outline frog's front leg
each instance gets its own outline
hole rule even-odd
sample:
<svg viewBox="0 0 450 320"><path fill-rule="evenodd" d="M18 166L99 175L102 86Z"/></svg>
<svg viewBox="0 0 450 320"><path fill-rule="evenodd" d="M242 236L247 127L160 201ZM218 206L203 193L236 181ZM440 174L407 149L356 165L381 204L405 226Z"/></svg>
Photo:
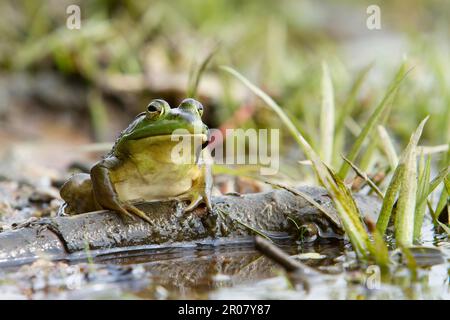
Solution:
<svg viewBox="0 0 450 320"><path fill-rule="evenodd" d="M94 195L97 202L102 208L115 211L123 215L131 217L135 215L141 218L151 224L152 222L145 213L131 204L122 202L119 198L111 179L109 173L110 168L116 165L118 161L118 159L114 157L110 157L96 164L91 170L91 177Z"/></svg>
<svg viewBox="0 0 450 320"><path fill-rule="evenodd" d="M199 176L193 182L191 189L186 197L190 200L190 204L186 207L184 211L187 212L194 210L199 204L203 202L206 206L209 212L212 212L211 196L213 184L213 180L212 176L210 159L203 158L199 164L199 168L200 172Z"/></svg>

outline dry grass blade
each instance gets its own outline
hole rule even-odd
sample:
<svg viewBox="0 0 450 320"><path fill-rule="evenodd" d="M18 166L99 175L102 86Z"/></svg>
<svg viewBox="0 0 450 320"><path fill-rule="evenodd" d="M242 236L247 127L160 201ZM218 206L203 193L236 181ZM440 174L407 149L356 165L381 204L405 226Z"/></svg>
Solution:
<svg viewBox="0 0 450 320"><path fill-rule="evenodd" d="M342 154L342 159L343 157L344 161L348 162L357 175L363 179L378 196L382 199L384 198L384 195L383 194L376 184L369 178L367 174L357 167L357 166L344 156Z"/></svg>
<svg viewBox="0 0 450 320"><path fill-rule="evenodd" d="M388 160L388 162L392 170L393 170L397 167L398 163L398 157L393 143L392 140L384 126L380 125L377 128L378 133L380 140L381 142L382 140L381 147L382 151L384 152Z"/></svg>
<svg viewBox="0 0 450 320"><path fill-rule="evenodd" d="M340 223L333 214L329 213L326 208L321 205L311 197L305 193L298 190L282 184L265 181L267 183L271 185L285 190L297 196L299 196L308 202L315 207L330 219L336 227L341 228L341 224Z"/></svg>
<svg viewBox="0 0 450 320"><path fill-rule="evenodd" d="M321 85L322 93L322 99L320 119L321 147L321 156L324 162L329 165L331 164L333 151L334 133L335 113L334 96L333 87L329 71L328 66L324 61L322 64L322 81Z"/></svg>
<svg viewBox="0 0 450 320"><path fill-rule="evenodd" d="M240 219L233 218L227 213L225 211L218 209L218 213L221 215L223 220L225 216L226 217L228 218L232 221L246 228L256 234L270 241L272 241L268 235L267 235L263 232L239 220Z"/></svg>
<svg viewBox="0 0 450 320"><path fill-rule="evenodd" d="M425 155L438 153L447 152L449 151L449 145L447 144L442 144L444 145L428 146L420 146L418 147L418 151L419 153L423 153Z"/></svg>

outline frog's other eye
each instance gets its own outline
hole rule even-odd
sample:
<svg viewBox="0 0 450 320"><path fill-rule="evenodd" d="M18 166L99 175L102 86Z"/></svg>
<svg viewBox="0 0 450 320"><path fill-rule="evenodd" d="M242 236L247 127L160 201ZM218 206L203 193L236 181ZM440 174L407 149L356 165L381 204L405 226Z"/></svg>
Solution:
<svg viewBox="0 0 450 320"><path fill-rule="evenodd" d="M180 105L180 108L190 109L191 110L195 108L198 112L201 117L203 114L203 105L199 102L197 100L190 98L186 98L188 99L183 100Z"/></svg>
<svg viewBox="0 0 450 320"><path fill-rule="evenodd" d="M198 111L201 117L203 115L203 111L204 109L202 104L198 103L197 108Z"/></svg>

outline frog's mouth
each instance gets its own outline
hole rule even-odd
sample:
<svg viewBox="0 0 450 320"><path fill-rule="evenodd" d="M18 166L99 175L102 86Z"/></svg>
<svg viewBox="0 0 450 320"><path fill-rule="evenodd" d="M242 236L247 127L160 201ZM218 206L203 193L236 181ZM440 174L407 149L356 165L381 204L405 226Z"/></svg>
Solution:
<svg viewBox="0 0 450 320"><path fill-rule="evenodd" d="M201 138L202 142L204 142L208 141L208 135L203 133L195 133L179 134L175 134L171 133L173 134L164 135L176 139L175 141L181 138L187 137L194 138Z"/></svg>
<svg viewBox="0 0 450 320"><path fill-rule="evenodd" d="M179 134L175 134L172 133L168 134L164 134L147 137L145 137L135 140L144 140L149 141L153 140L157 141L170 140L176 142L182 141L182 139L191 139L192 141L196 139L200 139L203 144L208 142L208 135L203 133L195 133Z"/></svg>

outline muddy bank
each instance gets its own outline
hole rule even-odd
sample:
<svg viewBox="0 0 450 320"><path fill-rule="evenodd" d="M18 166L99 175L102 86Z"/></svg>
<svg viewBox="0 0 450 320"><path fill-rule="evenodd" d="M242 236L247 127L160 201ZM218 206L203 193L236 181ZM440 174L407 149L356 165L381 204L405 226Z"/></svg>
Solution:
<svg viewBox="0 0 450 320"><path fill-rule="evenodd" d="M200 208L189 214L182 213L185 204L172 201L143 203L136 205L152 219L151 224L138 219L123 218L114 212L106 211L91 212L68 217L43 218L20 226L14 230L10 230L0 233L0 265L13 265L31 261L42 255L55 259L81 258L87 255L96 255L111 252L170 247L229 244L237 242L252 242L255 232L276 239L299 239L301 232L310 242L323 237L342 238L342 229L330 199L324 189L315 187L301 187L300 191L308 195L325 208L330 215L325 215L305 199L286 190L274 190L263 193L240 195L226 195L213 198L213 213L208 214L204 208ZM371 196L355 195L357 203L365 217L374 217L380 208L379 199Z"/></svg>

